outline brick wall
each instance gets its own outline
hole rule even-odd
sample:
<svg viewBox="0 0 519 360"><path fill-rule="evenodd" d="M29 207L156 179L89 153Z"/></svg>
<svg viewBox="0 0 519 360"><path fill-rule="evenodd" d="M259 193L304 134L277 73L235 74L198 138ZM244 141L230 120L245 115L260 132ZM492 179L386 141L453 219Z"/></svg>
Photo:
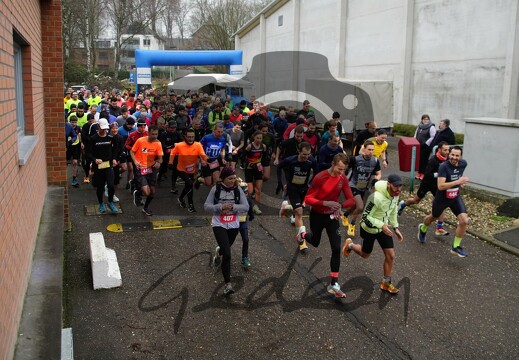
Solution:
<svg viewBox="0 0 519 360"><path fill-rule="evenodd" d="M0 359L8 359L12 357L32 260L47 184L66 185L66 169L62 109L63 75L61 20L61 0L0 0ZM37 135L40 139L25 166L18 166L18 139L16 126L16 114L13 47L13 31L17 32L28 44L22 51L23 82L24 90L25 131L26 135Z"/></svg>

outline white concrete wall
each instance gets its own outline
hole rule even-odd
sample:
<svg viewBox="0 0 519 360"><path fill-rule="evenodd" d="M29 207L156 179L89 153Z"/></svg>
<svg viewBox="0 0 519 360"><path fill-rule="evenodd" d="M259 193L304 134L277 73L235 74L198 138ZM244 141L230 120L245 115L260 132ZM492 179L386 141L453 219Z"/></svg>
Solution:
<svg viewBox="0 0 519 360"><path fill-rule="evenodd" d="M512 64L517 64L518 60L511 61L510 56L519 57L519 48L512 52L517 25L517 0L481 0L476 2L468 0L384 0L299 0L299 19L295 19L295 0L291 0L265 20L265 51L292 50L312 51L328 56L331 73L337 77L342 73L344 78L359 80L384 80L394 82L394 122L417 124L422 113L428 113L436 124L443 118L449 118L454 132L464 132L464 118L475 117L501 117L508 100L504 97L507 81L517 90L517 70L510 70ZM244 67L250 66L253 56L260 53L260 25L241 39L241 48L244 52ZM344 68L339 68L340 49L345 46ZM519 115L519 102L513 96L509 104ZM341 6L346 6L345 24L341 24ZM284 26L278 28L277 19L283 13ZM299 20L299 36L292 34Z"/></svg>
<svg viewBox="0 0 519 360"><path fill-rule="evenodd" d="M464 174L469 177L470 185L499 193L506 196L515 197L519 196L519 141L519 120L515 120L488 118L477 118L473 119L466 119L465 138L463 156L469 164Z"/></svg>

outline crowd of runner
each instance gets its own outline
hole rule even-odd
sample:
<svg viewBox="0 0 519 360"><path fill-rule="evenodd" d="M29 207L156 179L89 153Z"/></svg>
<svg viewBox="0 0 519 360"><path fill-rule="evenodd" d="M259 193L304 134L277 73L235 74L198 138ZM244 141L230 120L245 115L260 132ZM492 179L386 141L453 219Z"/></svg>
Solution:
<svg viewBox="0 0 519 360"><path fill-rule="evenodd" d="M231 247L239 233L243 240L241 265L251 267L248 251L248 221L261 214L263 183L271 179L271 163L275 166L277 187L275 193L280 199L280 216L290 216L299 252L308 253L308 245L319 246L323 230L327 233L331 248L329 293L339 298L346 297L338 282L341 256L349 256L353 252L364 258L370 257L376 239L384 252L383 275L380 288L395 295L400 290L390 281L395 257L393 238L403 242L403 236L399 229L398 218L406 206L418 203L430 191L434 197L432 211L419 226L417 238L425 244L427 228L434 220L438 220L435 235L449 235L443 226L444 211L449 207L459 220L451 250L452 254L462 257L468 256L460 244L468 223L468 218L460 190L469 180L462 174L467 164L462 158L462 149L447 141L436 141L442 130L430 132L431 126L423 118L416 135L436 145L437 151L420 166L420 187L415 197L401 201L402 178L396 174L386 174L387 180L382 180L382 171L387 168L387 132L372 121L356 137L350 155L343 145L340 115L336 111L320 130L309 102L305 99L302 109L280 106L275 113L265 104L253 99L234 104L230 97L191 92L181 95L164 96L151 91L136 95L130 91L100 91L96 88L91 90L67 91L64 101L65 130L67 157L72 167L72 187L92 182L96 192L99 213L117 212L119 184L133 194L133 202L147 216L153 216L151 205L158 186L170 177L170 193L177 196L178 205L191 213L197 212L193 199L201 184L211 188L203 209L212 214L212 228L218 245L213 256L213 266L221 269L225 281L224 294L229 295L234 292L231 282ZM310 208L308 224L304 226L303 211L305 207ZM342 247L341 223L345 228L347 236ZM79 174L81 166L83 173L82 182ZM354 242L357 233L360 241Z"/></svg>

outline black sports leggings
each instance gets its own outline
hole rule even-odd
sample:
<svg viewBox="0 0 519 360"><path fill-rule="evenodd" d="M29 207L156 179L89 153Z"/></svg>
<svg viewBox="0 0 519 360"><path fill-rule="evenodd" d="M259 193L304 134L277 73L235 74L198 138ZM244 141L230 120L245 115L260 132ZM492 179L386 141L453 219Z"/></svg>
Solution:
<svg viewBox="0 0 519 360"><path fill-rule="evenodd" d="M181 171L177 171L175 175L174 174L175 180L175 184L176 182L176 176L180 177L184 182L185 183L183 191L181 193L179 198L183 200L187 194L188 202L188 204L193 204L193 190L194 174L189 174L185 172Z"/></svg>
<svg viewBox="0 0 519 360"><path fill-rule="evenodd" d="M310 219L310 230L312 234L311 238L306 241L315 247L319 246L323 229L325 228L330 242L332 253L330 263L331 272L339 272L340 266L341 240L340 227L338 219L331 219L329 214L322 214L311 211L309 219Z"/></svg>
<svg viewBox="0 0 519 360"><path fill-rule="evenodd" d="M212 228L217 242L220 248L220 254L222 258L221 268L225 283L230 282L231 256L231 247L235 240L239 232L239 228L231 229L226 229L222 227L217 227L217 226Z"/></svg>

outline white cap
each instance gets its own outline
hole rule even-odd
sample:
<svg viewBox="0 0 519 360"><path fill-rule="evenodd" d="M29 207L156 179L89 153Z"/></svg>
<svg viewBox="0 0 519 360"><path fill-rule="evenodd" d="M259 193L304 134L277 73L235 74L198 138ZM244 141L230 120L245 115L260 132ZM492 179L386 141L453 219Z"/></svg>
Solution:
<svg viewBox="0 0 519 360"><path fill-rule="evenodd" d="M99 118L98 125L100 129L104 129L108 130L109 129L109 125L107 120L103 118L101 118L100 120Z"/></svg>

